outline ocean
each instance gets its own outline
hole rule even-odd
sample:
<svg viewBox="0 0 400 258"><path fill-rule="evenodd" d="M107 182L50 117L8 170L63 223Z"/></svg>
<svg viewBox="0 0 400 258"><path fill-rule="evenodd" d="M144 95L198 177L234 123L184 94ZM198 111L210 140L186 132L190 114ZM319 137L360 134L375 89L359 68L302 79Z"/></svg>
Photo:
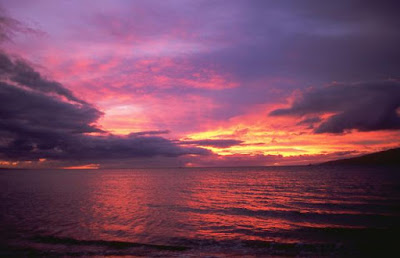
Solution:
<svg viewBox="0 0 400 258"><path fill-rule="evenodd" d="M143 257L279 257L283 256L318 257L330 256L337 257L398 256L398 242L400 230L400 170L391 167L296 166L288 167L210 168L185 168L74 170L0 170L0 256L7 257L42 256L110 256Z"/></svg>

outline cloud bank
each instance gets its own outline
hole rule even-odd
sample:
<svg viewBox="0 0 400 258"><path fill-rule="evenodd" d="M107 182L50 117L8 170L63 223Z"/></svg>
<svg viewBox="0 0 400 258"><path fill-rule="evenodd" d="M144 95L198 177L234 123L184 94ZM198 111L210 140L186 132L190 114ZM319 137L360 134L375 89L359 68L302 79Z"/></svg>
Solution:
<svg viewBox="0 0 400 258"><path fill-rule="evenodd" d="M400 82L396 80L386 81L370 82L351 84L334 84L327 87L312 89L305 92L302 96L295 99L291 107L282 109L277 109L271 112L269 116L297 116L301 117L311 115L318 115L334 113L323 121L314 130L315 133L342 133L346 130L355 129L362 131L391 130L400 129L400 118L398 110L400 106ZM300 123L318 122L318 118L305 118Z"/></svg>

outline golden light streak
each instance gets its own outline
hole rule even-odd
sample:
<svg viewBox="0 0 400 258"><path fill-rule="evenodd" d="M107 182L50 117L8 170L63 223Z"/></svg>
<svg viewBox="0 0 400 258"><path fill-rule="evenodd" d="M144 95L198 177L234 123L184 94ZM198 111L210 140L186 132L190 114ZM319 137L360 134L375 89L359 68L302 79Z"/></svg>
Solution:
<svg viewBox="0 0 400 258"><path fill-rule="evenodd" d="M78 169L97 169L101 166L98 164L85 164L87 165L74 166L70 166L62 167L62 169L73 169L71 170Z"/></svg>

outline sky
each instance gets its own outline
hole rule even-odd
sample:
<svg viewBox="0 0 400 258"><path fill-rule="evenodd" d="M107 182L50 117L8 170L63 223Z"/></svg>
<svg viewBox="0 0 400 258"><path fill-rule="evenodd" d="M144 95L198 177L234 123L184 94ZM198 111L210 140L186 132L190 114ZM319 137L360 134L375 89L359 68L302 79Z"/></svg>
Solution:
<svg viewBox="0 0 400 258"><path fill-rule="evenodd" d="M312 164L330 160L357 156L400 146L400 20L398 16L399 5L397 1L342 0L336 1L318 1L196 0L134 1L116 0L12 1L0 0L0 167L49 168L98 168L224 166L263 166Z"/></svg>

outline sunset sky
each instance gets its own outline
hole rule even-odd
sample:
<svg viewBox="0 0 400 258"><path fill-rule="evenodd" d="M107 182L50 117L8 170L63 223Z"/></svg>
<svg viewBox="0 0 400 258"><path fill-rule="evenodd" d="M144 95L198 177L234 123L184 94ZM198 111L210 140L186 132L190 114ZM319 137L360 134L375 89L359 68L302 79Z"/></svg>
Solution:
<svg viewBox="0 0 400 258"><path fill-rule="evenodd" d="M80 168L186 166L244 166L308 164L400 147L400 22L398 1L249 1L174 0L140 1L56 1L52 0L14 1L0 0L0 167L35 167Z"/></svg>

